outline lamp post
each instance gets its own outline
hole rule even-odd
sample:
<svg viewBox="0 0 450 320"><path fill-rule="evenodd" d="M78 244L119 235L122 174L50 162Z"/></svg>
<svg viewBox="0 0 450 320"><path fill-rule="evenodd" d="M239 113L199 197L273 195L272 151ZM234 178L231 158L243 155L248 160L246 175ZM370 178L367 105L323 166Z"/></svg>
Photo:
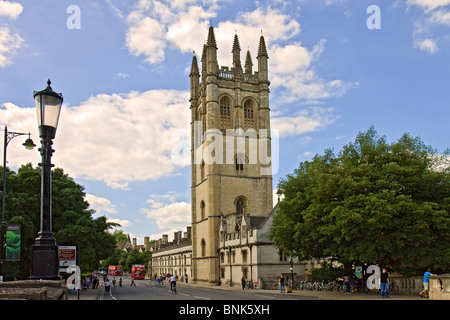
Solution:
<svg viewBox="0 0 450 320"><path fill-rule="evenodd" d="M7 147L10 141L16 137L24 135L28 135L28 138L23 144L27 150L32 150L35 145L30 137L30 133L10 132L8 131L7 126L5 126L4 133L4 137L3 170L3 183L2 196L1 219L1 231L0 239L1 237L0 250L0 282L2 281L3 273L3 261L4 263L3 254L3 250L5 242L5 215L6 193L6 161Z"/></svg>
<svg viewBox="0 0 450 320"><path fill-rule="evenodd" d="M52 231L51 184L51 158L54 151L52 148L53 140L55 136L63 99L62 94L54 92L51 87L50 78L47 83L48 85L45 89L34 93L38 124L39 134L41 141L41 146L40 150L42 161L39 165L41 168L41 195L40 218L40 230L32 248L32 269L30 279L57 280L62 279L59 275L59 256L58 247Z"/></svg>
<svg viewBox="0 0 450 320"><path fill-rule="evenodd" d="M293 291L294 285L294 281L293 266L294 264L292 256L291 257L290 263L291 279L291 287Z"/></svg>

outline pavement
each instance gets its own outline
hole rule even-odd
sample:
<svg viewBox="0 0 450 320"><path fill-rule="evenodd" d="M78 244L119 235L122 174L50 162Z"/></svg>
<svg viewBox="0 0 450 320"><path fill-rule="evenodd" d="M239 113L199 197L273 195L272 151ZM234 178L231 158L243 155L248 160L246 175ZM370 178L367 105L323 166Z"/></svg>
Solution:
<svg viewBox="0 0 450 320"><path fill-rule="evenodd" d="M294 297L298 297L307 300L307 299L316 300L316 299L323 300L424 300L428 300L419 296L409 295L390 295L389 298L381 298L380 295L374 292L364 293L356 293L348 294L340 292L301 290L295 290L291 293L282 293L278 290L262 289L245 289L246 292L253 292L259 294L263 294L280 295ZM79 295L75 292L69 294L68 300L103 300L104 290L103 280L101 280L98 289L89 288L85 291L80 291ZM202 284L198 284L179 282L176 285L180 287L184 286L199 287L218 290L237 291L242 291L241 287L237 285L232 287L226 286L210 286ZM140 283L150 286L157 285L154 280L147 279L145 280L139 280ZM129 277L123 276L125 286L129 282Z"/></svg>
<svg viewBox="0 0 450 320"><path fill-rule="evenodd" d="M247 292L253 292L259 294L263 294L280 295L294 297L301 297L305 299L341 300L382 300L381 296L375 292L363 293L354 293L348 294L340 292L326 291L298 290L294 290L289 293L284 292L282 293L277 289L243 289ZM239 291L243 291L242 286L236 285L231 287L227 286L210 286L199 284L188 284L180 282L176 285L182 287L180 286L188 285L194 287L201 287L212 288L218 290ZM391 300L427 300L419 296L407 295L390 295L388 299Z"/></svg>

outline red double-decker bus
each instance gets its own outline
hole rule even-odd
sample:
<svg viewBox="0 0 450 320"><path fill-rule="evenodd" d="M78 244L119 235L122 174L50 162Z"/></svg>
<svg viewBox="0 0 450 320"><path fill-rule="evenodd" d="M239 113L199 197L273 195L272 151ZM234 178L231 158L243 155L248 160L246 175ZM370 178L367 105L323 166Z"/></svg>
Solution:
<svg viewBox="0 0 450 320"><path fill-rule="evenodd" d="M131 268L131 278L136 279L134 280L145 279L145 269L146 269L144 265L134 264Z"/></svg>
<svg viewBox="0 0 450 320"><path fill-rule="evenodd" d="M120 265L110 265L108 268L108 274L114 276L123 276L123 267Z"/></svg>

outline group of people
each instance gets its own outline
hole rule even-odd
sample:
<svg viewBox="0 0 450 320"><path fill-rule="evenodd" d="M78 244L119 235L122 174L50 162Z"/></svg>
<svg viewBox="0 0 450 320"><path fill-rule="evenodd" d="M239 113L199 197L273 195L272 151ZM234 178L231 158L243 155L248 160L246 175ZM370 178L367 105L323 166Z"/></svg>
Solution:
<svg viewBox="0 0 450 320"><path fill-rule="evenodd" d="M153 278L157 283L159 285L164 285L164 281L168 279L172 282L172 276L174 280L173 281L177 282L180 280L178 276L179 275L168 274L164 273L160 275L159 274L159 278L157 274L151 275L150 276L151 280ZM188 283L188 276L186 273L185 276L182 276L181 279L182 282Z"/></svg>
<svg viewBox="0 0 450 320"><path fill-rule="evenodd" d="M379 280L379 286L380 290L381 298L389 298L389 283L390 285L389 275L386 268L383 268ZM352 275L346 275L343 277L346 288L346 293L348 294L358 291L358 280L354 274ZM435 275L431 273L431 269L427 269L423 277L423 285L424 289L419 294L421 297L428 298L429 286L429 276ZM281 293L285 292L285 279L283 275L280 275L279 281L279 285ZM365 285L365 277L363 276L361 280L361 285L363 292L368 292L364 289L368 288ZM292 287L292 280L289 276L288 285ZM243 290L244 288L245 278L243 281Z"/></svg>
<svg viewBox="0 0 450 320"><path fill-rule="evenodd" d="M178 275L170 274L162 274L158 277L156 273L154 276L150 275L150 278L154 278L156 280L158 285L164 285L164 281L168 279L170 284L171 291L174 293L176 293L176 284L179 280L179 279ZM182 278L182 282L184 278L187 284L188 282L188 276L187 274L183 277Z"/></svg>
<svg viewBox="0 0 450 320"><path fill-rule="evenodd" d="M112 282L112 287L114 288L118 287L116 285L117 281L114 275L111 281L106 275L104 278L105 290L105 292L109 293L111 289L111 284ZM119 279L119 287L122 287L122 284L123 280L121 276Z"/></svg>
<svg viewBox="0 0 450 320"><path fill-rule="evenodd" d="M247 285L248 285L249 288L255 288L254 284L251 283L251 281L246 281L245 277L243 276L241 279L242 290L244 290ZM256 287L257 289L257 286Z"/></svg>

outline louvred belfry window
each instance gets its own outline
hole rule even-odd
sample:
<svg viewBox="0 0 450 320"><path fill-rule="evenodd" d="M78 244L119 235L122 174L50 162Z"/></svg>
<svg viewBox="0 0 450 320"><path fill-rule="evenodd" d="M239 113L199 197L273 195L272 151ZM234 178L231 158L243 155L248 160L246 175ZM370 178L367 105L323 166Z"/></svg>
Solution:
<svg viewBox="0 0 450 320"><path fill-rule="evenodd" d="M222 97L220 101L220 129L224 129L231 128L231 102L229 98L227 97Z"/></svg>
<svg viewBox="0 0 450 320"><path fill-rule="evenodd" d="M244 104L244 125L245 129L253 128L254 126L254 111L253 102L250 100L246 100Z"/></svg>

